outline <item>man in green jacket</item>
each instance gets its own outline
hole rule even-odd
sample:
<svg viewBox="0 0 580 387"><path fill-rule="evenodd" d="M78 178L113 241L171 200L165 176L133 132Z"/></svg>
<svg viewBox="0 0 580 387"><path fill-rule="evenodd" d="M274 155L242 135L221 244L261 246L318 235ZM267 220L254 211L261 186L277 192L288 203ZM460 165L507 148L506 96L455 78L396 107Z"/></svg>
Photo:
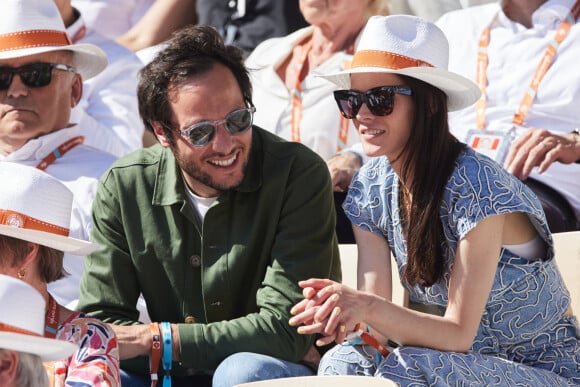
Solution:
<svg viewBox="0 0 580 387"><path fill-rule="evenodd" d="M325 162L302 144L288 142L252 125L251 84L239 50L225 45L214 29L204 26L186 28L173 37L166 48L142 71L138 89L139 107L143 122L157 137L159 144L136 152L116 162L102 178L93 207L93 241L103 246L87 258L85 272L81 283L79 309L112 324L117 334L123 370L122 382L149 386L148 373L164 375L170 367L174 385L198 383L201 375L213 375L213 386L231 385L256 380L313 374L303 360L313 345L313 337L304 337L288 324L290 308L303 297L297 282L312 277L340 279L340 264L335 233L335 216L330 178ZM153 324L143 324L138 321L137 299L142 292Z"/></svg>

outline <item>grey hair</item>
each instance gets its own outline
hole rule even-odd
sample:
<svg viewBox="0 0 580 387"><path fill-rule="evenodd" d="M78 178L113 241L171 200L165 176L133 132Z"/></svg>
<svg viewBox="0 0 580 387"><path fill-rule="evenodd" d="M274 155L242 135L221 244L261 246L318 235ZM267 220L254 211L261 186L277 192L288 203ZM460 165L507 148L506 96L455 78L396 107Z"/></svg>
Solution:
<svg viewBox="0 0 580 387"><path fill-rule="evenodd" d="M2 349L0 349L0 356L10 352L16 352L18 356L18 361L14 383L15 386L22 387L44 387L48 386L49 380L41 359L38 355L27 353Z"/></svg>

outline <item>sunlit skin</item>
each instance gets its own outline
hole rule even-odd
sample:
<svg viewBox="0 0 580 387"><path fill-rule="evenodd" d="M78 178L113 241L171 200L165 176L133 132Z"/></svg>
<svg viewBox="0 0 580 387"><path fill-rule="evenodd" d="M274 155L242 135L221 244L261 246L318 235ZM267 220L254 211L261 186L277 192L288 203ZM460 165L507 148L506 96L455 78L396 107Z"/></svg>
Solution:
<svg viewBox="0 0 580 387"><path fill-rule="evenodd" d="M339 27L344 28L345 24L353 24L360 25L360 20L366 20L367 7L361 5L361 1L343 0L300 0L299 3L300 10L306 21L310 24L321 28L338 29ZM367 4L370 1L366 0Z"/></svg>
<svg viewBox="0 0 580 387"><path fill-rule="evenodd" d="M67 127L69 123L71 109L78 103L82 95L82 80L79 74L57 70L53 70L51 83L45 87L31 88L24 85L18 75L14 75L12 83L7 90L0 90L0 154L7 155L17 150L30 140L51 132ZM26 64L37 62L47 62L73 65L72 53L65 51L56 51L17 58L0 60L0 66L19 67Z"/></svg>
<svg viewBox="0 0 580 387"><path fill-rule="evenodd" d="M203 197L217 197L223 192L236 187L242 182L249 156L252 138L252 128L238 135L231 135L222 124L218 128L212 141L206 146L194 147L176 131L173 135L177 142L172 149L188 186L196 195ZM175 125L176 130L183 130L194 124L204 121L223 120L230 112L246 107L241 90L234 76L228 68L220 64L215 64L211 70L203 74L194 76L187 81L170 90L170 105L172 112L172 121ZM167 147L171 147L160 125L154 125L155 132L161 145Z"/></svg>
<svg viewBox="0 0 580 387"><path fill-rule="evenodd" d="M373 333L380 339L387 337L403 345L426 347L444 351L465 352L472 346L493 282L502 245L521 244L533 239L537 233L526 215L521 213L490 216L476 225L459 244L449 282L449 300L444 317L416 312L392 303L391 284L390 250L384 237L356 226L354 232L358 247L358 291L327 279L309 279L298 283L303 289L304 299L290 309L293 316L288 323L297 327L299 334L323 333L323 337L317 341L317 345L325 345L332 342L341 343L357 322L365 322L373 327ZM402 151L407 143L412 129L415 109L412 96L395 94L393 112L386 116L374 116L364 104L354 119L355 126L359 132L365 153L371 156L387 156L396 174L401 178ZM376 87L387 85L403 85L403 79L393 74L351 74L351 89L363 92ZM402 182L406 186L411 185L412 169Z"/></svg>
<svg viewBox="0 0 580 387"><path fill-rule="evenodd" d="M358 131L365 152L369 157L386 156L393 164L396 171L401 163L400 155L408 140L413 122L414 112L414 105L411 96L395 94L394 99L394 108L391 114L384 116L374 116L364 103L360 109L353 122ZM381 86L397 86L404 85L402 78L396 75L387 73L362 73L351 75L351 89L362 92Z"/></svg>

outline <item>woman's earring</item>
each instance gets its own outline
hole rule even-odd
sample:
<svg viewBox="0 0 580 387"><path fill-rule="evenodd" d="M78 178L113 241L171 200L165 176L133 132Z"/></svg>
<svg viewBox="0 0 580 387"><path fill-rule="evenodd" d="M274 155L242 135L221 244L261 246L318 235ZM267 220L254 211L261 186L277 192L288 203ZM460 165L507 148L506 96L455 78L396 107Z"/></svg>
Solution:
<svg viewBox="0 0 580 387"><path fill-rule="evenodd" d="M22 270L18 270L17 275L18 278L22 280L23 278L24 280L25 275L25 271L24 269Z"/></svg>

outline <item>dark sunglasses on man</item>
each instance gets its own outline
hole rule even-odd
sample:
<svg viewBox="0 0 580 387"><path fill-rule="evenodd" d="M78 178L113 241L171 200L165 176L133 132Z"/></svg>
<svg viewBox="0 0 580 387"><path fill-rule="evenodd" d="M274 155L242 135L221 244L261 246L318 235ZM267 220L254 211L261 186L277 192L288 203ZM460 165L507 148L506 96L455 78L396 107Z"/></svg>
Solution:
<svg viewBox="0 0 580 387"><path fill-rule="evenodd" d="M18 67L0 66L0 90L8 90L13 80L15 74L19 75L22 82L25 86L32 88L37 88L46 86L51 83L53 70L58 70L70 72L76 72L73 67L63 64L40 62L35 62Z"/></svg>
<svg viewBox="0 0 580 387"><path fill-rule="evenodd" d="M200 147L208 145L214 138L218 126L224 124L224 126L229 133L233 135L237 135L243 133L251 127L253 120L253 114L255 111L255 107L251 106L247 108L235 110L229 113L224 119L215 121L205 121L196 123L185 129L179 131L180 135L186 139L193 147Z"/></svg>
<svg viewBox="0 0 580 387"><path fill-rule="evenodd" d="M351 90L340 90L334 91L334 97L341 113L345 118L350 119L355 118L364 102L371 113L377 116L385 116L392 113L394 106L394 95L397 94L412 96L412 90L405 86L381 86L362 92Z"/></svg>

